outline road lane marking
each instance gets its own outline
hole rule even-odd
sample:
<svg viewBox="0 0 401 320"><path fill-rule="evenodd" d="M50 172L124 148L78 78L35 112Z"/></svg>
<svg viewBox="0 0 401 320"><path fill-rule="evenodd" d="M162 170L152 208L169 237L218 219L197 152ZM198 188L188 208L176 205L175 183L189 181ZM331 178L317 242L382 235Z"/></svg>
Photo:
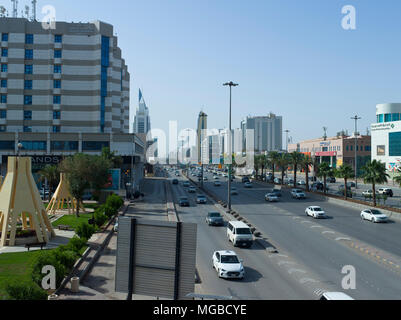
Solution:
<svg viewBox="0 0 401 320"><path fill-rule="evenodd" d="M278 264L280 266L283 264L296 264L296 263L289 261L279 261Z"/></svg>
<svg viewBox="0 0 401 320"><path fill-rule="evenodd" d="M288 256L283 254L275 254L277 255L273 255L276 256L284 257L288 258Z"/></svg>
<svg viewBox="0 0 401 320"><path fill-rule="evenodd" d="M312 282L314 283L319 282L317 280L309 278L303 278L298 281L302 284L303 284L307 282Z"/></svg>
<svg viewBox="0 0 401 320"><path fill-rule="evenodd" d="M301 269L297 269L293 268L291 269L289 269L288 272L289 273L291 274L295 272L305 273L307 272Z"/></svg>
<svg viewBox="0 0 401 320"><path fill-rule="evenodd" d="M311 223L313 222L309 221L303 220L305 221L301 221L301 223Z"/></svg>
<svg viewBox="0 0 401 320"><path fill-rule="evenodd" d="M331 231L323 231L322 234L330 233L331 234L335 234L335 232Z"/></svg>
<svg viewBox="0 0 401 320"><path fill-rule="evenodd" d="M318 225L314 225L309 228L323 228L323 227Z"/></svg>
<svg viewBox="0 0 401 320"><path fill-rule="evenodd" d="M339 237L334 240L338 241L342 240L347 241L351 241L351 239L349 238L343 237Z"/></svg>

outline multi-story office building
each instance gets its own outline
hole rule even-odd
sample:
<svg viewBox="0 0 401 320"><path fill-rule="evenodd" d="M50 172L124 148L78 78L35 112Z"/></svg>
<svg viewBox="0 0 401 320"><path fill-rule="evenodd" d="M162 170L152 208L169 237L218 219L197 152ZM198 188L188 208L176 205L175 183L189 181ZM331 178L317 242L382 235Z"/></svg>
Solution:
<svg viewBox="0 0 401 320"><path fill-rule="evenodd" d="M376 106L376 113L377 123L371 124L372 148L372 159L378 160L386 164L386 167L390 174L394 174L398 168L401 168L401 103L390 103L386 104L380 104Z"/></svg>
<svg viewBox="0 0 401 320"><path fill-rule="evenodd" d="M139 88L139 100L138 107L136 111L133 128L134 128L134 133L146 135L151 129L150 123L149 110L146 104L141 91Z"/></svg>
<svg viewBox="0 0 401 320"><path fill-rule="evenodd" d="M266 116L248 117L244 120L241 123L243 146L244 149L246 145L246 130L254 130L254 147L256 153L262 153L272 151L282 151L282 137L283 133L282 126L282 116L277 116L271 113Z"/></svg>
<svg viewBox="0 0 401 320"><path fill-rule="evenodd" d="M208 129L207 128L207 114L202 111L201 111L198 116L197 127L197 141L198 163L207 164L209 163L208 154L208 142L207 137L204 130Z"/></svg>
<svg viewBox="0 0 401 320"><path fill-rule="evenodd" d="M1 17L0 22L0 153L1 173L4 174L8 156L17 154L19 143L23 144L19 154L32 156L34 163L40 166L47 163L56 163L64 156L79 152L99 154L105 145L124 158L124 163L129 169L131 163L140 164L143 159L144 144L135 136L129 133L129 102L130 74L123 58L111 25L98 21L91 23L76 23L56 22L56 29L44 29L41 23L23 18L9 18Z"/></svg>

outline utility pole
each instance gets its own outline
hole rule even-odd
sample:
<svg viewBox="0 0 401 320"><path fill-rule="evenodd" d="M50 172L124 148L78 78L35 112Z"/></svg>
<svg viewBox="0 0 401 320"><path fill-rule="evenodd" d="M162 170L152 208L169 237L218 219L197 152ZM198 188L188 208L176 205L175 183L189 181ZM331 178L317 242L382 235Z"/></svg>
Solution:
<svg viewBox="0 0 401 320"><path fill-rule="evenodd" d="M356 114L355 116L351 118L351 119L355 121L355 130L354 134L355 142L355 161L354 159L355 167L355 189L357 189L357 178L358 174L357 167L357 134L358 136L357 127L357 121L362 118L360 116L359 118Z"/></svg>
<svg viewBox="0 0 401 320"><path fill-rule="evenodd" d="M228 212L231 212L231 185L232 165L232 146L231 117L232 96L232 87L238 86L238 84L236 84L231 81L231 82L223 84L223 86L229 86L230 88L230 93L229 114L229 129L228 138L229 136L228 142L229 144L228 149L229 157L229 161L228 168L229 166L228 181Z"/></svg>

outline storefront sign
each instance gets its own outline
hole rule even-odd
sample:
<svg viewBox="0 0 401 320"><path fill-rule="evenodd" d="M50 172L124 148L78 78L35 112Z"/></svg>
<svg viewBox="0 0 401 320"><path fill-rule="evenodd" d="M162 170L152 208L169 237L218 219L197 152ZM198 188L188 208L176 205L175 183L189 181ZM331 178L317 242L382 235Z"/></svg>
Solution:
<svg viewBox="0 0 401 320"><path fill-rule="evenodd" d="M377 124L372 124L371 127L371 131L372 131L389 130L394 129L395 126L394 123L381 123Z"/></svg>
<svg viewBox="0 0 401 320"><path fill-rule="evenodd" d="M328 151L324 152L317 152L316 151L315 156L336 156L337 154L337 152L335 151Z"/></svg>

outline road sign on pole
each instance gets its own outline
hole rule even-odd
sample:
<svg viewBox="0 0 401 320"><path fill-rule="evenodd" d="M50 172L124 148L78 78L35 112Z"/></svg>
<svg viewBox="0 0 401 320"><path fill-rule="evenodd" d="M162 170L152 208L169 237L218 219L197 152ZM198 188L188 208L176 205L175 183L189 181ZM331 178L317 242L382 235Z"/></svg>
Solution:
<svg viewBox="0 0 401 320"><path fill-rule="evenodd" d="M127 299L132 300L132 294L137 294L149 296L155 296L175 300L188 299L187 294L194 292L195 278L196 248L196 224L190 223L157 221L137 219L130 217L120 217L118 224L115 288L116 292L127 293Z"/></svg>

